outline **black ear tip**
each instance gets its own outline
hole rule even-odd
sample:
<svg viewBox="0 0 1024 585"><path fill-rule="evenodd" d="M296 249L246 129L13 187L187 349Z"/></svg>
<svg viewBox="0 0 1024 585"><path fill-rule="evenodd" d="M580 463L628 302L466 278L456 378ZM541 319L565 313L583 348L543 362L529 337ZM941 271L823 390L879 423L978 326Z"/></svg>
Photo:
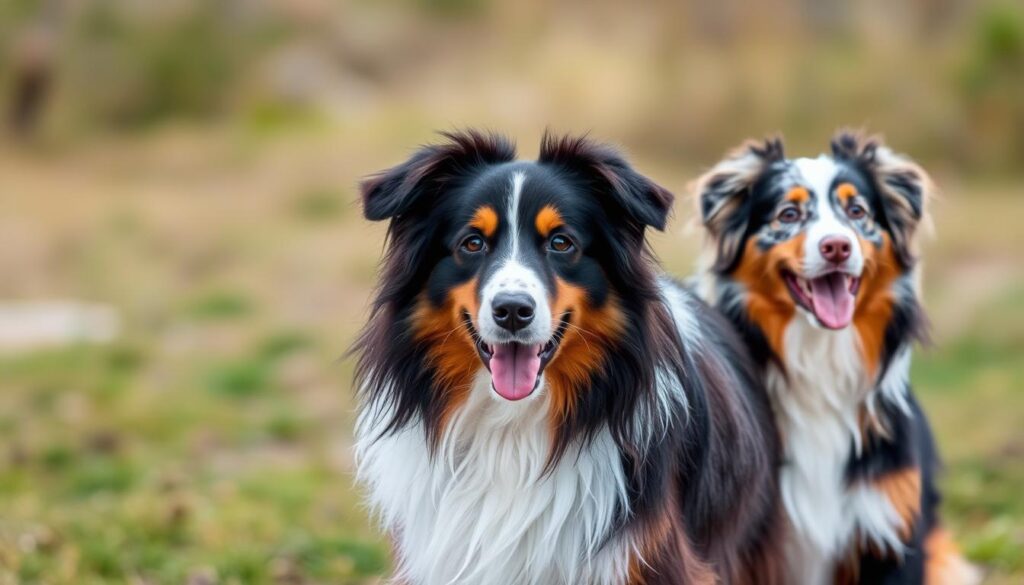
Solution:
<svg viewBox="0 0 1024 585"><path fill-rule="evenodd" d="M771 162L779 161L785 159L785 154L783 140L781 136L776 135L766 138L761 141L751 140L746 141L740 148L738 152L742 152L745 146L746 151L766 161Z"/></svg>
<svg viewBox="0 0 1024 585"><path fill-rule="evenodd" d="M654 206L655 212L653 219L650 225L659 231L664 231L667 225L671 210L675 200L675 196L672 192L651 181L650 185L652 196L655 202Z"/></svg>
<svg viewBox="0 0 1024 585"><path fill-rule="evenodd" d="M377 175L366 178L359 183L359 188L364 217L368 220L373 221L378 221L387 219L388 215L379 201L377 196L381 186L385 179L382 175Z"/></svg>
<svg viewBox="0 0 1024 585"><path fill-rule="evenodd" d="M389 218L389 216L364 206L364 218L369 221L381 221Z"/></svg>

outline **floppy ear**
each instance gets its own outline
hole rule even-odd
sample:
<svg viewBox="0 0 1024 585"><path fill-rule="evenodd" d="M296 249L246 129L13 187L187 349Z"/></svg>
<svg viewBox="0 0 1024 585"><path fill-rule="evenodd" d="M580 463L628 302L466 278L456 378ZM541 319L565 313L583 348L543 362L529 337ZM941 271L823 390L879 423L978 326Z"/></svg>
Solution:
<svg viewBox="0 0 1024 585"><path fill-rule="evenodd" d="M868 175L881 198L884 217L884 226L888 228L898 259L904 267L911 267L916 260L918 227L926 217L926 205L934 187L927 173L911 160L894 152L875 137L868 137L849 131L840 131L833 139L831 145L834 157L852 162Z"/></svg>
<svg viewBox="0 0 1024 585"><path fill-rule="evenodd" d="M694 187L702 223L716 244L717 251L713 269L724 274L732 270L739 258L744 237L749 220L744 204L749 200L754 186L770 165L785 158L782 141L778 137L760 142L749 141L733 151L697 180Z"/></svg>
<svg viewBox="0 0 1024 585"><path fill-rule="evenodd" d="M541 144L539 162L543 164L554 164L567 168L593 180L598 186L601 193L608 196L615 205L620 208L633 223L641 229L647 225L663 231L675 196L670 192L634 170L621 154L611 147L593 142L584 136L575 137L569 136L557 137L545 131Z"/></svg>
<svg viewBox="0 0 1024 585"><path fill-rule="evenodd" d="M367 219L375 221L406 215L430 205L444 184L469 169L482 165L513 161L516 155L514 145L506 138L493 134L485 134L473 129L459 132L446 132L440 133L448 142L422 147L405 162L368 178L360 183L364 214Z"/></svg>

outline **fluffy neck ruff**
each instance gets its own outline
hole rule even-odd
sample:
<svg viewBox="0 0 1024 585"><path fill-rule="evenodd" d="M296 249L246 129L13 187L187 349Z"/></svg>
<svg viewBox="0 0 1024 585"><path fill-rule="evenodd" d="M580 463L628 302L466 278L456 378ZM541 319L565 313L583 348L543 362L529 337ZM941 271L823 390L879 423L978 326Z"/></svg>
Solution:
<svg viewBox="0 0 1024 585"><path fill-rule="evenodd" d="M391 361L388 356L399 351L418 358L415 348L402 347L400 334L360 364L367 369L360 378L360 415L357 427L358 469L372 507L396 541L399 580L415 583L489 584L622 583L635 562L645 562L646 526L655 520L651 511L663 504L662 481L651 481L651 466L674 467L675 457L665 461L669 428L679 430L688 407L682 381L693 379L692 365L685 376L681 336L696 334L685 307L670 308L660 287L653 301L631 305L636 314L621 343L585 387L568 413L554 413L552 389L546 380L530 399L510 403L491 391L489 373L480 367L471 383L467 398L444 419L433 418L428 396L445 397L427 367L417 370L410 361ZM695 571L698 561L686 566Z"/></svg>
<svg viewBox="0 0 1024 585"><path fill-rule="evenodd" d="M746 314L744 292L735 282L709 272L701 284L701 292L725 313L736 326L762 366L783 444L784 462L780 475L780 491L795 536L786 543L790 577L797 582L817 583L830 581L836 563L844 556L856 537L882 551L902 553L901 521L884 496L869 487L847 484L846 470L851 458L864 452L865 438L871 434L887 435L887 423L883 411L911 417L908 397L911 342L923 337L925 321L910 277L897 281L894 287L891 319L884 326L886 331L872 332L883 342L878 360L881 366L877 376L866 366L862 342L858 329L852 326L839 331L824 330L808 315L797 313L784 328L782 356L773 352L764 335ZM880 408L882 401L896 408Z"/></svg>
<svg viewBox="0 0 1024 585"><path fill-rule="evenodd" d="M399 553L397 579L416 583L541 584L560 582L610 584L623 581L632 544L627 536L608 537L624 510L628 510L627 480L619 450L607 429L597 433L584 445L578 444L548 469L551 435L547 415L547 396L523 403L505 403L493 398L486 370L478 375L467 404L453 417L435 454L430 452L421 422L381 435L381 427L389 418L376 404L363 409L357 428L357 449L361 481L367 486L371 504L388 530L395 536Z"/></svg>

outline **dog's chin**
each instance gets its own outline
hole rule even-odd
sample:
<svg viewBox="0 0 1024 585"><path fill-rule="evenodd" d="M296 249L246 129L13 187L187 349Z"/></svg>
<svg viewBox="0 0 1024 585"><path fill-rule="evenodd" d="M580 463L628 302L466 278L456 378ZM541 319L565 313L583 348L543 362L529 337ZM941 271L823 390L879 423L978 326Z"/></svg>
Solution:
<svg viewBox="0 0 1024 585"><path fill-rule="evenodd" d="M856 296L860 287L861 277L839 270L834 270L812 278L801 277L792 271L783 269L782 275L791 296L796 304L811 314L822 327L832 330L840 330L849 326L853 319Z"/></svg>
<svg viewBox="0 0 1024 585"><path fill-rule="evenodd" d="M543 372L556 354L569 323L570 313L564 314L551 337L544 343L523 343L515 341L506 341L490 342L483 339L474 326L468 313L464 313L463 318L474 341L478 356L491 375L492 390L503 399L510 401L518 401L533 395L539 386Z"/></svg>

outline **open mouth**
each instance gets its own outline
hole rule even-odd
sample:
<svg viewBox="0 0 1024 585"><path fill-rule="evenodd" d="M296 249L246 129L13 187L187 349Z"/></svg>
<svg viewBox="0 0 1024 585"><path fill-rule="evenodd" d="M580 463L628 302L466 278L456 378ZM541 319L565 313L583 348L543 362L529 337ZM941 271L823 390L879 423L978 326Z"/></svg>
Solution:
<svg viewBox="0 0 1024 585"><path fill-rule="evenodd" d="M861 279L845 272L835 271L810 279L803 278L788 270L783 270L782 275L795 302L814 315L820 324L826 328L836 330L845 328L852 321L855 305L855 298L860 286Z"/></svg>
<svg viewBox="0 0 1024 585"><path fill-rule="evenodd" d="M544 344L525 344L516 342L493 344L485 343L473 326L470 315L464 311L463 318L467 328L474 340L479 357L491 373L493 387L496 393L508 400L515 401L525 398L533 393L538 386L541 374L556 352L568 327L571 311L563 314L556 330L550 339Z"/></svg>

